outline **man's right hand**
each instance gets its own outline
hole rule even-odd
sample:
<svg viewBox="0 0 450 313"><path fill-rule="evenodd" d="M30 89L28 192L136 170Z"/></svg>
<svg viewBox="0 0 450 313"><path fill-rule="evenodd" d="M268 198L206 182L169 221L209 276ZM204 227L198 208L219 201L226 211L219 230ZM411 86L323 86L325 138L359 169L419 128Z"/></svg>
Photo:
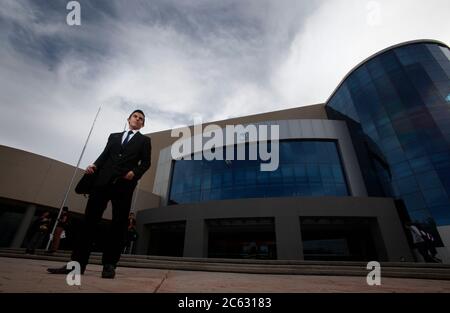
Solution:
<svg viewBox="0 0 450 313"><path fill-rule="evenodd" d="M89 165L86 169L86 173L89 174L93 174L97 168L94 164Z"/></svg>

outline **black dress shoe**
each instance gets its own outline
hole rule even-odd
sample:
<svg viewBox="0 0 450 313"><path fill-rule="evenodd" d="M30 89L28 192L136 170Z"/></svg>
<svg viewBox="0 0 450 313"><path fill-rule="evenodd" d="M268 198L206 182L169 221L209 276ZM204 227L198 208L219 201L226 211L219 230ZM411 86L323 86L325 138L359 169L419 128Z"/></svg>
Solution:
<svg viewBox="0 0 450 313"><path fill-rule="evenodd" d="M66 275L72 272L74 270L72 269L68 269L67 270L66 265L63 266L59 268L47 268L47 272L51 274L62 274ZM81 273L83 276L85 269L82 268L81 271Z"/></svg>
<svg viewBox="0 0 450 313"><path fill-rule="evenodd" d="M110 264L105 264L103 267L103 269L101 277L104 278L113 279L115 276L115 266Z"/></svg>

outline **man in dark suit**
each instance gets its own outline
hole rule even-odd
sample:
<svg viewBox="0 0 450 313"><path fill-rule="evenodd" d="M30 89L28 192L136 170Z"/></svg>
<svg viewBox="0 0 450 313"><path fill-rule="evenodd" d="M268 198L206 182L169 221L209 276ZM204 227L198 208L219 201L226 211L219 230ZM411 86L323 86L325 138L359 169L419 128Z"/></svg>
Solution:
<svg viewBox="0 0 450 313"><path fill-rule="evenodd" d="M145 114L140 110L136 110L128 117L129 130L124 132L111 134L104 150L95 162L87 167L86 174L97 174L93 189L90 194L86 208L83 228L72 253L71 259L80 263L82 273L84 273L90 254L95 231L110 200L112 205L112 221L107 243L103 252L102 262L103 266L102 278L114 278L116 265L119 260L126 234L133 192L138 181L151 165L151 139L143 135L138 131L145 125ZM68 274L71 270L64 268L49 268L48 272L54 274Z"/></svg>

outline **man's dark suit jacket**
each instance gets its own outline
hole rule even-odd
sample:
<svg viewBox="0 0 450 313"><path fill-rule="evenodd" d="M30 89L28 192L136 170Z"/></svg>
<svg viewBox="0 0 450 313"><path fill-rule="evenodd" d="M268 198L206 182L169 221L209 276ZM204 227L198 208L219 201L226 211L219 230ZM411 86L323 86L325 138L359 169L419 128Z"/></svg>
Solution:
<svg viewBox="0 0 450 313"><path fill-rule="evenodd" d="M133 171L135 175L131 182L134 187L145 172L151 165L151 139L148 137L143 135L138 131L125 146L121 145L123 132L110 134L107 144L104 150L94 163L97 167L98 175L95 182L96 187L105 186L119 178L125 176L129 171Z"/></svg>

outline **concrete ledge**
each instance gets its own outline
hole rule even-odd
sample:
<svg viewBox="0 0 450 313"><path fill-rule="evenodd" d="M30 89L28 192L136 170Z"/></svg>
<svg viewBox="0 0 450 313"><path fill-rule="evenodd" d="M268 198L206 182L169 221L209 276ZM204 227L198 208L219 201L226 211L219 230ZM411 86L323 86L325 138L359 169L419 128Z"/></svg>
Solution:
<svg viewBox="0 0 450 313"><path fill-rule="evenodd" d="M328 262L268 260L215 259L193 258L161 257L154 256L136 255L123 255L118 265L120 267L194 271L239 273L260 274L303 275L349 276L366 277L369 272L366 267L367 264L363 262ZM450 265L446 264L414 263L380 262L382 276L387 277L444 280L450 280ZM69 252L59 252L49 256L42 249L31 255L25 253L24 249L0 249L0 257L67 262L71 259ZM101 265L101 254L94 252L89 260L91 264Z"/></svg>

